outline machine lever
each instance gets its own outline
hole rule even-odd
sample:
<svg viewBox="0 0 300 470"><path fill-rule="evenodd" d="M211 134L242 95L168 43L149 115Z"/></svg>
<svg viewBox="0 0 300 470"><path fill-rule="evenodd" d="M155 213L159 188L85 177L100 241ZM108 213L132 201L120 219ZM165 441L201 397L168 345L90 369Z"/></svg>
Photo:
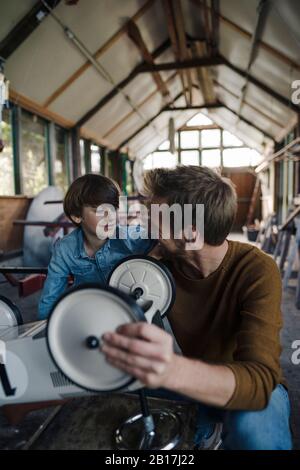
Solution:
<svg viewBox="0 0 300 470"><path fill-rule="evenodd" d="M3 389L6 396L11 396L15 395L16 389L11 387L9 379L7 373L6 368L4 364L0 364L0 377Z"/></svg>

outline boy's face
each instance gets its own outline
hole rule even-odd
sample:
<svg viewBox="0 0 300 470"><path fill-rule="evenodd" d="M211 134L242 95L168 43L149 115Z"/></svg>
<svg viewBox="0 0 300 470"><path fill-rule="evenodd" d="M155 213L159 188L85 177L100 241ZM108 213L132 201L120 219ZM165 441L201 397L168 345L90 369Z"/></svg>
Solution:
<svg viewBox="0 0 300 470"><path fill-rule="evenodd" d="M105 231L110 231L115 225L115 217L109 217L108 211L98 210L97 212L97 207L88 206L84 206L82 212L82 216L80 217L72 216L72 218L76 223L81 224L82 229L86 232L96 236L96 230L98 223L102 221L102 227L103 225L103 219L105 219L105 226L104 224Z"/></svg>

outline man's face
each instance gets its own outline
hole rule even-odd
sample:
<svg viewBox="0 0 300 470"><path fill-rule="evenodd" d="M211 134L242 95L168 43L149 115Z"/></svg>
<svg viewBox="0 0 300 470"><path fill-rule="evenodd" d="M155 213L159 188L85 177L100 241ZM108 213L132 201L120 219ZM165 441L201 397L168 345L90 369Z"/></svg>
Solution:
<svg viewBox="0 0 300 470"><path fill-rule="evenodd" d="M182 239L174 239L172 228L171 226L168 231L168 228L163 225L169 222L167 220L163 221L160 216L158 227L156 226L157 222L154 217L151 219L151 223L155 228L158 232L159 238L159 243L160 247L163 257L167 258L174 257L179 257L184 255L185 251L185 241ZM157 204L159 205L164 204L168 204L167 200L164 198L155 197L155 195L151 200L150 210L152 204ZM169 232L170 236L166 237L165 234L168 234Z"/></svg>

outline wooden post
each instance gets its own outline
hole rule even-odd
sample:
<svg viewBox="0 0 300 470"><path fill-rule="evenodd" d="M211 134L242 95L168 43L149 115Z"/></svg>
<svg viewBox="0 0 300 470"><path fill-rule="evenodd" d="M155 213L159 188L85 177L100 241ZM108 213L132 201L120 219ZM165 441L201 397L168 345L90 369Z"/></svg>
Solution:
<svg viewBox="0 0 300 470"><path fill-rule="evenodd" d="M78 178L81 174L81 165L80 144L80 136L79 127L74 127L71 131L71 139L72 157L73 175L73 179L74 179Z"/></svg>

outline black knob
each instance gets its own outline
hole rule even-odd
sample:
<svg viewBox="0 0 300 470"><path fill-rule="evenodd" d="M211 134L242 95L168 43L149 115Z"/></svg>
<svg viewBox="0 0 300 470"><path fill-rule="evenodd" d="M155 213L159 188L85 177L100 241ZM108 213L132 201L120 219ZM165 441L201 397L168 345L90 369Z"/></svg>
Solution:
<svg viewBox="0 0 300 470"><path fill-rule="evenodd" d="M86 338L86 346L90 349L95 349L99 347L99 339L97 337L93 336L90 336Z"/></svg>
<svg viewBox="0 0 300 470"><path fill-rule="evenodd" d="M137 287L133 292L132 296L137 300L141 297L144 293L143 289L139 287Z"/></svg>

